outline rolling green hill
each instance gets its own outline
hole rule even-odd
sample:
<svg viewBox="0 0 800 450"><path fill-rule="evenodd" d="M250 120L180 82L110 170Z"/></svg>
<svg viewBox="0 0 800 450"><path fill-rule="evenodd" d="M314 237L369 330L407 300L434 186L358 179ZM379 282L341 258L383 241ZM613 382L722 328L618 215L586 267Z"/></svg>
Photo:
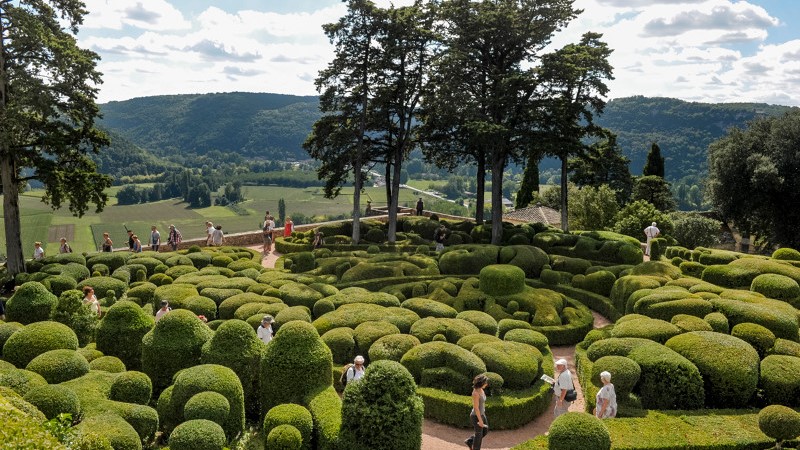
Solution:
<svg viewBox="0 0 800 450"><path fill-rule="evenodd" d="M104 116L100 125L137 146L148 150L157 156L192 153L203 154L216 150L225 153L234 152L246 157L274 160L301 160L309 158L301 146L318 116L318 97L236 92L199 95L178 95L138 98L101 105ZM732 126L743 126L755 117L782 114L788 107L749 103L721 104L692 103L674 99L637 96L612 100L608 104L604 114L598 118L598 123L618 134L618 142L624 154L631 159L631 173L641 174L646 155L652 142L658 142L666 159L666 174L668 179L678 179L688 175L703 177L706 172L706 149L711 142L720 137ZM542 168L547 168L552 162L545 161Z"/></svg>

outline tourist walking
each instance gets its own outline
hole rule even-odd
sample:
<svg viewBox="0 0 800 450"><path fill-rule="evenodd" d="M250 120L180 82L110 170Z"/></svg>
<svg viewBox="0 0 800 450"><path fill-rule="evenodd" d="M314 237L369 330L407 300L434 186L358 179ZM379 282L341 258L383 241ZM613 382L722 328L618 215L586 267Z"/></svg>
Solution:
<svg viewBox="0 0 800 450"><path fill-rule="evenodd" d="M600 378L603 386L596 395L596 401L595 416L601 419L615 417L617 413L617 403L615 389L613 384L611 384L611 374L607 371L600 372Z"/></svg>
<svg viewBox="0 0 800 450"><path fill-rule="evenodd" d="M205 223L207 234L206 246L210 246L212 243L212 236L215 229L215 228L212 222L208 221Z"/></svg>
<svg viewBox="0 0 800 450"><path fill-rule="evenodd" d="M284 237L290 237L293 231L293 221L288 216L285 221L284 228Z"/></svg>
<svg viewBox="0 0 800 450"><path fill-rule="evenodd" d="M217 225L214 229L211 236L211 245L219 247L223 245L224 241L224 236L221 225Z"/></svg>
<svg viewBox="0 0 800 450"><path fill-rule="evenodd" d="M424 208L424 205L422 197L421 196L416 204L416 214L417 216L421 216L423 212Z"/></svg>
<svg viewBox="0 0 800 450"><path fill-rule="evenodd" d="M135 234L134 234L133 230L127 230L128 235L128 239L129 251L133 251L134 247L134 243L135 239L134 238Z"/></svg>
<svg viewBox="0 0 800 450"><path fill-rule="evenodd" d="M488 422L485 413L485 403L486 395L484 390L488 385L488 378L485 374L481 374L474 377L473 381L472 402L473 407L470 413L470 421L473 427L474 434L465 440L465 444L472 450L480 450L483 438L488 432Z"/></svg>
<svg viewBox="0 0 800 450"><path fill-rule="evenodd" d="M104 252L112 252L113 248L113 241L111 240L108 232L104 232L103 235L103 241L101 245L101 251Z"/></svg>
<svg viewBox="0 0 800 450"><path fill-rule="evenodd" d="M45 256L45 252L42 246L41 242L37 241L34 244L33 260L42 260Z"/></svg>
<svg viewBox="0 0 800 450"><path fill-rule="evenodd" d="M64 253L71 253L73 252L67 241L65 237L62 237L60 240L59 253L63 254Z"/></svg>
<svg viewBox="0 0 800 450"><path fill-rule="evenodd" d="M263 317L260 325L257 330L257 337L262 340L265 344L269 344L273 338L272 322L274 324L274 317L268 314Z"/></svg>
<svg viewBox="0 0 800 450"><path fill-rule="evenodd" d="M312 245L313 249L321 248L324 244L324 234L320 231L318 229L315 233L314 238Z"/></svg>
<svg viewBox="0 0 800 450"><path fill-rule="evenodd" d="M267 215L264 219L262 226L263 239L263 243L262 252L266 254L270 253L273 240L273 233L275 224L273 219L271 215Z"/></svg>
<svg viewBox="0 0 800 450"><path fill-rule="evenodd" d="M133 234L135 235L132 235L133 243L132 247L130 251L134 253L141 253L142 251L142 244L138 236L138 235Z"/></svg>
<svg viewBox="0 0 800 450"><path fill-rule="evenodd" d="M150 240L151 250L158 253L161 241L160 233L154 224L151 228L151 235Z"/></svg>
<svg viewBox="0 0 800 450"><path fill-rule="evenodd" d="M162 300L160 304L160 309L156 312L155 317L155 322L157 322L166 314L172 310L169 306L169 304L167 300Z"/></svg>
<svg viewBox="0 0 800 450"><path fill-rule="evenodd" d="M169 227L168 241L168 245L171 247L172 251L176 251L178 247L182 240L182 236L179 230L172 224Z"/></svg>
<svg viewBox="0 0 800 450"><path fill-rule="evenodd" d="M567 412L570 405L576 398L576 394L571 373L567 367L567 361L563 358L555 361L556 371L555 378L553 387L556 403L554 410L554 417L558 417Z"/></svg>
<svg viewBox="0 0 800 450"><path fill-rule="evenodd" d="M96 314L99 319L101 315L101 311L99 301L95 295L94 290L91 286L84 286L83 291L84 295L83 302L84 305L87 305L92 313Z"/></svg>
<svg viewBox="0 0 800 450"><path fill-rule="evenodd" d="M364 375L365 371L364 363L365 361L364 357L360 355L357 355L354 360L353 364L346 371L346 382L348 385L352 382L356 382L362 379Z"/></svg>
<svg viewBox="0 0 800 450"><path fill-rule="evenodd" d="M644 233L646 237L646 248L645 255L650 256L651 244L652 239L656 238L660 235L660 231L657 227L656 222L652 222L651 226L644 229Z"/></svg>
<svg viewBox="0 0 800 450"><path fill-rule="evenodd" d="M441 225L435 232L434 236L434 240L436 244L436 251L439 252L443 251L444 247L444 243L446 239L447 231L445 225Z"/></svg>

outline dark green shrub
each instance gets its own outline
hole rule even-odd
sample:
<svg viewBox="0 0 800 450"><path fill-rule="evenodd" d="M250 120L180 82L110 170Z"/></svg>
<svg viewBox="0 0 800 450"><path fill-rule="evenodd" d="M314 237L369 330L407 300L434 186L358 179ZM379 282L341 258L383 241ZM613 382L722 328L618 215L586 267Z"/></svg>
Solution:
<svg viewBox="0 0 800 450"><path fill-rule="evenodd" d="M499 247L488 245L473 245L462 245L446 248L439 258L439 266L441 274L478 274L486 266L497 263L498 259Z"/></svg>
<svg viewBox="0 0 800 450"><path fill-rule="evenodd" d="M190 420L203 419L209 420L222 426L230 413L230 403L222 394L212 391L197 393L187 401L184 410L184 419L188 421Z"/></svg>
<svg viewBox="0 0 800 450"><path fill-rule="evenodd" d="M493 335L481 334L472 334L463 337L456 343L458 346L471 351L474 346L481 343L487 343L500 342L502 340Z"/></svg>
<svg viewBox="0 0 800 450"><path fill-rule="evenodd" d="M344 393L342 413L342 424L341 441L344 448L358 447L377 449L391 448L396 449L417 449L421 448L423 412L423 401L416 393L416 385L411 375L401 364L393 361L376 361L368 367L362 380L358 383L349 384Z"/></svg>
<svg viewBox="0 0 800 450"><path fill-rule="evenodd" d="M310 324L298 320L283 325L267 348L261 363L260 378L270 380L270 382L261 384L262 411L267 411L274 406L284 403L301 403L303 399L312 393L332 384L332 353L320 338L316 329Z"/></svg>
<svg viewBox="0 0 800 450"><path fill-rule="evenodd" d="M670 340L664 345L690 360L699 369L704 381L707 405L717 407L741 407L747 404L757 388L760 361L757 353L749 344L735 337L707 331L687 332Z"/></svg>
<svg viewBox="0 0 800 450"><path fill-rule="evenodd" d="M775 341L773 348L769 352L769 354L780 355L786 355L791 356L800 357L800 343L784 339L777 338Z"/></svg>
<svg viewBox="0 0 800 450"><path fill-rule="evenodd" d="M58 298L47 290L43 284L35 281L30 281L18 286L13 296L7 301L5 309L6 319L10 322L18 322L24 324L29 324L35 322L46 321L50 319L57 305Z"/></svg>
<svg viewBox="0 0 800 450"><path fill-rule="evenodd" d="M335 310L335 307L332 301L326 298L319 300L314 304L313 311L312 309L314 318L318 318L327 313Z"/></svg>
<svg viewBox="0 0 800 450"><path fill-rule="evenodd" d="M224 300L218 307L218 317L221 319L233 319L235 316L235 311L240 307L248 303L255 303L266 304L281 303L281 300L277 298L264 296L258 294L246 292L246 293L234 295Z"/></svg>
<svg viewBox="0 0 800 450"><path fill-rule="evenodd" d="M292 306L304 306L310 309L313 309L315 303L323 297L323 295L317 291L303 284L294 282L290 282L283 285L279 288L280 296L287 305Z"/></svg>
<svg viewBox="0 0 800 450"><path fill-rule="evenodd" d="M356 352L356 344L353 329L346 327L340 327L328 331L321 336L322 340L331 351L332 353L333 362L337 364L346 364L351 362L355 356Z"/></svg>
<svg viewBox="0 0 800 450"><path fill-rule="evenodd" d="M89 269L93 271L96 264L102 264L108 267L112 271L124 265L131 255L130 253L120 252L115 252L111 253L98 253L87 257L86 264Z"/></svg>
<svg viewBox="0 0 800 450"><path fill-rule="evenodd" d="M508 319L501 319L498 323L498 330L497 334L500 339L504 339L507 332L518 329L528 330L532 330L532 326L528 323L524 321L520 320Z"/></svg>
<svg viewBox="0 0 800 450"><path fill-rule="evenodd" d="M43 283L54 295L58 296L65 291L75 289L78 283L73 278L65 276L56 275L46 278Z"/></svg>
<svg viewBox="0 0 800 450"><path fill-rule="evenodd" d="M713 312L706 315L703 319L705 321L710 325L713 331L724 334L729 334L729 325L727 317L723 314L719 312Z"/></svg>
<svg viewBox="0 0 800 450"><path fill-rule="evenodd" d="M0 324L0 355L2 355L2 351L3 347L10 336L15 332L23 328L25 326L18 322L4 322Z"/></svg>
<svg viewBox="0 0 800 450"><path fill-rule="evenodd" d="M121 402L147 405L150 401L152 394L152 384L150 379L145 373L134 371L126 371L118 375L111 386L110 390L109 399Z"/></svg>
<svg viewBox="0 0 800 450"><path fill-rule="evenodd" d="M190 311L197 315L202 315L209 320L212 320L216 318L217 310L217 305L212 299L198 295L186 298L181 302L180 307Z"/></svg>
<svg viewBox="0 0 800 450"><path fill-rule="evenodd" d="M428 342L416 346L411 349L401 358L401 362L409 371L416 380L421 380L422 374L425 369L441 367L447 367L466 376L470 380L476 375L486 372L486 365L477 355L457 345L446 342Z"/></svg>
<svg viewBox="0 0 800 450"><path fill-rule="evenodd" d="M456 317L458 319L464 320L473 324L479 329L481 333L486 334L493 335L497 334L498 323L492 316L482 311L464 311L459 313Z"/></svg>
<svg viewBox="0 0 800 450"><path fill-rule="evenodd" d="M740 339L750 344L758 353L761 359L767 354L767 351L773 347L776 339L774 334L768 329L760 325L751 323L740 323L731 328L731 335Z"/></svg>
<svg viewBox="0 0 800 450"><path fill-rule="evenodd" d="M372 344L380 338L389 335L400 334L400 330L394 325L385 321L370 321L359 324L354 330L353 335L356 343L357 353L367 355Z"/></svg>
<svg viewBox="0 0 800 450"><path fill-rule="evenodd" d="M618 400L619 399L625 398L633 389L639 380L641 375L641 367L636 362L629 358L621 356L612 356L599 357L592 365L591 376L592 383L599 388L603 385L600 379L600 372L607 371L612 375L611 380L614 386Z"/></svg>
<svg viewBox="0 0 800 450"><path fill-rule="evenodd" d="M93 339L98 320L97 314L90 310L89 307L83 304L83 296L82 292L75 290L69 290L62 293L60 297L56 308L53 314L53 320L57 322L65 324L75 332L81 346L87 345Z"/></svg>
<svg viewBox="0 0 800 450"><path fill-rule="evenodd" d="M200 295L205 297L210 298L218 305L222 303L226 299L235 295L244 293L239 289L227 289L209 288L205 288L200 291Z"/></svg>
<svg viewBox="0 0 800 450"><path fill-rule="evenodd" d="M549 343L547 337L541 333L531 329L517 328L506 331L503 340L522 343L530 345L536 348L542 353L546 353Z"/></svg>
<svg viewBox="0 0 800 450"><path fill-rule="evenodd" d="M272 430L282 425L288 425L295 428L300 434L302 445L297 448L307 449L311 449L313 426L313 419L311 414L305 407L295 404L282 404L274 407L268 411L264 418L262 430L262 435L269 436Z"/></svg>
<svg viewBox="0 0 800 450"><path fill-rule="evenodd" d="M760 363L760 386L763 393L764 399L767 403L784 405L794 407L800 406L800 357L780 355L769 355Z"/></svg>
<svg viewBox="0 0 800 450"><path fill-rule="evenodd" d="M266 447L271 449L288 450L299 450L303 448L303 438L302 434L298 429L291 425L283 424L273 428L266 437Z"/></svg>
<svg viewBox="0 0 800 450"><path fill-rule="evenodd" d="M272 326L276 332L286 323L293 321L301 321L311 323L311 316L308 308L304 306L293 306L291 307L283 308L274 316L275 322Z"/></svg>
<svg viewBox="0 0 800 450"><path fill-rule="evenodd" d="M646 276L629 275L620 277L614 284L611 291L610 298L615 308L619 311L624 311L630 297L634 292L645 289L656 289L662 285L656 277Z"/></svg>
<svg viewBox="0 0 800 450"><path fill-rule="evenodd" d="M162 301L168 301L173 309L180 308L184 308L187 299L198 296L199 294L197 288L191 285L185 284L171 284L161 285L158 283L154 283L158 286L154 292L153 297L153 309L156 310L159 308Z"/></svg>
<svg viewBox="0 0 800 450"><path fill-rule="evenodd" d="M384 320L398 327L401 332L408 333L413 325L420 320L419 316L411 310L398 307L384 307L373 304L357 304L345 304L315 320L313 324L319 333L324 333L334 328L343 327L355 328L359 324L367 321ZM457 320L455 319L440 319L428 318L427 320Z"/></svg>
<svg viewBox="0 0 800 450"><path fill-rule="evenodd" d="M460 319L434 318L430 317L417 320L411 327L410 334L416 337L423 343L432 341L435 335L442 334L446 337L447 341L453 344L466 335L480 333L479 329L471 323Z"/></svg>
<svg viewBox="0 0 800 450"><path fill-rule="evenodd" d="M662 344L671 338L680 334L681 330L676 326L663 320L646 318L639 318L631 320L627 320L621 323L616 324L612 332L612 336L618 338L642 338L649 339Z"/></svg>
<svg viewBox="0 0 800 450"><path fill-rule="evenodd" d="M196 395L203 392L216 392L226 398L230 406L230 412L222 425L225 434L229 440L244 430L244 423L245 417L243 392L241 383L235 373L229 368L214 364L202 364L180 371L175 377L169 403L170 417L175 423L180 422L184 416L186 404Z"/></svg>
<svg viewBox="0 0 800 450"><path fill-rule="evenodd" d="M248 417L257 417L259 413L258 389L259 375L258 367L265 349L263 342L258 338L253 328L244 321L236 320L229 320L221 324L212 338L203 345L201 360L202 364L218 364L232 369L237 375L241 381L245 399L246 413Z"/></svg>
<svg viewBox="0 0 800 450"><path fill-rule="evenodd" d="M608 429L601 420L589 414L577 412L569 412L556 418L549 428L548 445L548 450L574 450L578 448L585 450L609 450L611 446L611 439Z"/></svg>
<svg viewBox="0 0 800 450"><path fill-rule="evenodd" d="M777 405L771 405L762 409L758 415L758 425L760 430L767 436L780 442L787 440L794 439L800 436L800 414L785 406Z"/></svg>
<svg viewBox="0 0 800 450"><path fill-rule="evenodd" d="M330 300L336 308L346 305L356 303L361 303L377 305L388 307L400 307L400 301L393 295L383 292L371 292L365 289L357 287L351 287L340 290L337 294L324 298Z"/></svg>
<svg viewBox="0 0 800 450"><path fill-rule="evenodd" d="M550 264L553 270L563 272L567 272L573 275L580 274L585 274L588 269L592 266L591 262L585 259L568 257L559 255L550 255Z"/></svg>
<svg viewBox="0 0 800 450"><path fill-rule="evenodd" d="M525 287L525 272L517 266L496 264L487 266L481 269L480 274L480 289L485 293L495 296L511 295L522 291Z"/></svg>
<svg viewBox="0 0 800 450"><path fill-rule="evenodd" d="M57 384L72 379L80 377L89 372L90 369L88 361L78 352L74 350L64 349L51 350L41 354L34 358L26 367L26 369L41 375L51 384Z"/></svg>
<svg viewBox="0 0 800 450"><path fill-rule="evenodd" d="M202 345L212 337L213 332L191 312L186 310L174 310L162 317L151 331L147 332L142 339L142 371L148 375L153 383L154 391L159 392L169 385L174 375L180 370L197 365L200 361Z"/></svg>
<svg viewBox="0 0 800 450"><path fill-rule="evenodd" d="M773 252L772 257L774 259L781 260L796 261L800 261L800 251L790 248L779 248Z"/></svg>
<svg viewBox="0 0 800 450"><path fill-rule="evenodd" d="M370 361L386 360L390 360L399 362L402 358L404 354L414 347L420 344L420 340L411 335L399 334L393 334L384 336L375 341L369 348L368 356Z"/></svg>
<svg viewBox="0 0 800 450"><path fill-rule="evenodd" d="M171 434L169 440L169 448L172 450L222 450L227 441L225 433L220 425L208 420L199 419L184 422L177 426Z"/></svg>
<svg viewBox="0 0 800 450"><path fill-rule="evenodd" d="M55 322L45 321L30 324L12 334L5 343L3 349L3 358L17 367L25 367L37 356L49 351L62 349L77 350L78 346L78 340L76 334L68 326Z"/></svg>
<svg viewBox="0 0 800 450"><path fill-rule="evenodd" d="M729 298L722 298L712 299L711 302L715 309L725 315L731 325L748 322L762 325L774 333L776 337L792 340L797 340L798 334L798 322L794 308L784 302L764 298L752 297L753 294L736 291L723 293ZM740 298L733 297L740 294L744 295Z"/></svg>
<svg viewBox="0 0 800 450"><path fill-rule="evenodd" d="M678 314L674 316L670 322L681 330L686 332L691 331L715 331L709 323L705 320L695 316L684 314Z"/></svg>
<svg viewBox="0 0 800 450"><path fill-rule="evenodd" d="M401 304L402 307L413 311L421 317L431 317L454 318L458 315L458 311L446 304L433 300L425 298L410 298Z"/></svg>
<svg viewBox="0 0 800 450"><path fill-rule="evenodd" d="M24 396L24 400L35 406L44 414L47 419L52 419L63 413L70 414L75 420L81 416L81 405L78 396L70 389L61 385L52 384L33 388Z"/></svg>
<svg viewBox="0 0 800 450"><path fill-rule="evenodd" d="M133 302L125 301L119 301L109 308L97 326L96 333L97 349L106 355L118 357L129 370L137 370L141 368L142 339L146 333L152 329L155 319Z"/></svg>
<svg viewBox="0 0 800 450"><path fill-rule="evenodd" d="M578 284L575 279L583 275L574 275L572 283L574 287L596 293L608 297L617 278L613 273L605 270L601 270L585 275Z"/></svg>
<svg viewBox="0 0 800 450"><path fill-rule="evenodd" d="M82 290L86 286L90 286L93 288L98 299L107 297L109 292L113 292L116 296L120 296L128 290L128 284L125 282L115 278L104 276L100 277L95 277L89 278L78 283L77 288L78 290Z"/></svg>
<svg viewBox="0 0 800 450"><path fill-rule="evenodd" d="M756 276L753 280L750 286L751 291L760 293L767 297L780 300L791 300L800 297L800 283L789 277L784 275L769 273Z"/></svg>
<svg viewBox="0 0 800 450"><path fill-rule="evenodd" d="M478 344L472 347L471 351L482 359L486 366L488 371L499 374L504 379L504 386L511 389L524 389L530 387L539 377L541 365L541 353L533 347L526 344L508 341Z"/></svg>
<svg viewBox="0 0 800 450"><path fill-rule="evenodd" d="M11 389L19 395L24 396L32 389L39 386L43 386L47 385L47 381L39 374L23 369L12 369L10 370L0 372L0 385Z"/></svg>
<svg viewBox="0 0 800 450"><path fill-rule="evenodd" d="M701 279L715 285L734 289L743 287L748 288L756 277L760 274L758 270L746 267L737 266L727 265L708 265L702 274Z"/></svg>

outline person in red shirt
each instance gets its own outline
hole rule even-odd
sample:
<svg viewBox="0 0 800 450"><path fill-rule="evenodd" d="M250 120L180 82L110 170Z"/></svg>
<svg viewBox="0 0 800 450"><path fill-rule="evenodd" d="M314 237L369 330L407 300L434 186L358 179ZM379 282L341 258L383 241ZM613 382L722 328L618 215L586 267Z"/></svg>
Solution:
<svg viewBox="0 0 800 450"><path fill-rule="evenodd" d="M293 230L293 223L291 219L287 217L285 221L284 228L284 237L290 237Z"/></svg>

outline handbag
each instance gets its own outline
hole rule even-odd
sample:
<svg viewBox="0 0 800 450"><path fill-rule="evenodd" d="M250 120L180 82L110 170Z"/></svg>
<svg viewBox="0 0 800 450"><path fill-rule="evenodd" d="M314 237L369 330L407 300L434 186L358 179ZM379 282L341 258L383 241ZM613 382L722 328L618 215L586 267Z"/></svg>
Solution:
<svg viewBox="0 0 800 450"><path fill-rule="evenodd" d="M564 401L571 402L576 400L577 398L577 393L575 389L568 389L566 393L564 399Z"/></svg>

